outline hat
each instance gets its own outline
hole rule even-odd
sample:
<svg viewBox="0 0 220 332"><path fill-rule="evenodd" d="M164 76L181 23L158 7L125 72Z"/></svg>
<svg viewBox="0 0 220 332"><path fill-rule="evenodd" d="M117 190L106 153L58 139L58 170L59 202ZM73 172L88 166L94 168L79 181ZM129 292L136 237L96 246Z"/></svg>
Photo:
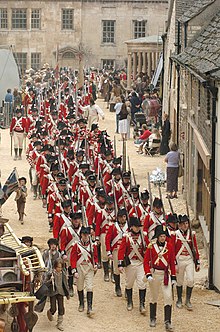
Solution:
<svg viewBox="0 0 220 332"><path fill-rule="evenodd" d="M67 127L66 123L65 123L61 121L59 121L57 125L57 129L59 130L63 130L63 128Z"/></svg>
<svg viewBox="0 0 220 332"><path fill-rule="evenodd" d="M29 242L33 242L33 237L28 236L24 236L19 240L23 243L28 241Z"/></svg>
<svg viewBox="0 0 220 332"><path fill-rule="evenodd" d="M96 176L93 174L92 174L88 176L87 179L87 180L92 181L96 181Z"/></svg>
<svg viewBox="0 0 220 332"><path fill-rule="evenodd" d="M68 116L67 114L66 119L67 119L75 118L75 113L70 112L69 114L68 112Z"/></svg>
<svg viewBox="0 0 220 332"><path fill-rule="evenodd" d="M98 129L98 124L94 124L94 122L91 127L91 131L93 131L97 129Z"/></svg>
<svg viewBox="0 0 220 332"><path fill-rule="evenodd" d="M142 225L139 218L135 217L136 216L131 216L129 220L129 225L130 227L134 226L141 227Z"/></svg>
<svg viewBox="0 0 220 332"><path fill-rule="evenodd" d="M131 172L129 171L125 171L124 173L123 171L122 177L125 178L126 178L130 179L131 175Z"/></svg>
<svg viewBox="0 0 220 332"><path fill-rule="evenodd" d="M26 184L27 182L27 181L25 177L22 177L18 178L18 181L23 181L21 180L25 181Z"/></svg>
<svg viewBox="0 0 220 332"><path fill-rule="evenodd" d="M84 156L84 150L79 150L76 152L76 156L79 157L80 156Z"/></svg>
<svg viewBox="0 0 220 332"><path fill-rule="evenodd" d="M98 197L99 196L106 197L106 194L104 188L101 187L97 187L95 190L95 191Z"/></svg>
<svg viewBox="0 0 220 332"><path fill-rule="evenodd" d="M65 178L65 176L63 172L58 172L56 176L56 178L61 178L59 179Z"/></svg>
<svg viewBox="0 0 220 332"><path fill-rule="evenodd" d="M57 163L52 163L50 167L50 170L51 172L59 170L59 164Z"/></svg>
<svg viewBox="0 0 220 332"><path fill-rule="evenodd" d="M31 134L30 139L37 137L37 133L32 133L32 136Z"/></svg>
<svg viewBox="0 0 220 332"><path fill-rule="evenodd" d="M47 242L48 246L52 245L53 244L57 246L58 246L58 240L54 238L50 238Z"/></svg>
<svg viewBox="0 0 220 332"><path fill-rule="evenodd" d="M109 156L113 154L112 153L110 150L105 150L104 154L105 156Z"/></svg>
<svg viewBox="0 0 220 332"><path fill-rule="evenodd" d="M113 159L112 163L116 165L119 164L121 164L122 160L122 158L120 157L116 158L113 158Z"/></svg>
<svg viewBox="0 0 220 332"><path fill-rule="evenodd" d="M36 140L33 144L34 148L35 147L39 145L42 145L42 143L39 139L37 142ZM33 136L36 137L36 136L37 135ZM32 136L32 138L33 138L33 137Z"/></svg>
<svg viewBox="0 0 220 332"><path fill-rule="evenodd" d="M109 196L107 196L105 204L106 204L110 205L114 203L114 201L113 197Z"/></svg>
<svg viewBox="0 0 220 332"><path fill-rule="evenodd" d="M180 223L182 223L188 221L189 223L189 218L186 214L184 215L180 215L178 216L179 222Z"/></svg>
<svg viewBox="0 0 220 332"><path fill-rule="evenodd" d="M66 185L67 181L67 179L63 178L59 180L58 184L61 185Z"/></svg>
<svg viewBox="0 0 220 332"><path fill-rule="evenodd" d="M178 223L178 219L177 214L173 213L175 214L171 214L171 213L167 215L166 219L166 223Z"/></svg>
<svg viewBox="0 0 220 332"><path fill-rule="evenodd" d="M15 113L22 113L22 109L18 108L16 108Z"/></svg>
<svg viewBox="0 0 220 332"><path fill-rule="evenodd" d="M117 175L121 175L121 169L119 168L114 168L111 173L111 175L115 175L113 176Z"/></svg>
<svg viewBox="0 0 220 332"><path fill-rule="evenodd" d="M138 185L131 187L130 192L133 193L139 193L139 185Z"/></svg>
<svg viewBox="0 0 220 332"><path fill-rule="evenodd" d="M79 166L79 169L83 169L88 168L89 170L90 165L87 163L83 163L85 162L81 163Z"/></svg>
<svg viewBox="0 0 220 332"><path fill-rule="evenodd" d="M56 142L56 144L57 146L62 145L66 145L66 141L64 139L60 139L60 137Z"/></svg>
<svg viewBox="0 0 220 332"><path fill-rule="evenodd" d="M77 120L76 123L77 124L82 123L87 124L87 123L86 119L82 118L81 118Z"/></svg>
<svg viewBox="0 0 220 332"><path fill-rule="evenodd" d="M117 216L122 216L127 215L127 210L124 208L120 208L118 211Z"/></svg>
<svg viewBox="0 0 220 332"><path fill-rule="evenodd" d="M163 203L161 199L157 197L156 197L153 202L153 207L162 208L163 207Z"/></svg>
<svg viewBox="0 0 220 332"><path fill-rule="evenodd" d="M50 151L50 150L52 146L48 144L45 144L42 149L42 153L44 151Z"/></svg>
<svg viewBox="0 0 220 332"><path fill-rule="evenodd" d="M61 205L64 209L66 207L70 207L72 204L71 200L69 199L66 200L62 202L61 201Z"/></svg>
<svg viewBox="0 0 220 332"><path fill-rule="evenodd" d="M169 235L166 225L157 225L155 229L155 232L153 237L151 238L153 239L157 238L161 235L165 235L169 237Z"/></svg>
<svg viewBox="0 0 220 332"><path fill-rule="evenodd" d="M146 189L142 191L141 194L141 198L142 200L149 199L149 193L147 189Z"/></svg>
<svg viewBox="0 0 220 332"><path fill-rule="evenodd" d="M78 212L70 213L70 218L73 219L81 219L82 217L82 212L80 211L76 211Z"/></svg>
<svg viewBox="0 0 220 332"><path fill-rule="evenodd" d="M80 232L80 236L83 232L83 234L90 234L91 230L91 228L89 227L82 226Z"/></svg>

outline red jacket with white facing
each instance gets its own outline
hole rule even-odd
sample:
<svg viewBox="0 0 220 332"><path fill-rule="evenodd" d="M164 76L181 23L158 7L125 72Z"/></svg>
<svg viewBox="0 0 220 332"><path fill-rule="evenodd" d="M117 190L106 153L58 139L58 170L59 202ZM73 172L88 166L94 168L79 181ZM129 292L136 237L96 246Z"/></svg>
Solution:
<svg viewBox="0 0 220 332"><path fill-rule="evenodd" d="M149 244L144 257L144 270L146 275L151 275L152 273L151 269L168 271L169 270L170 270L171 276L176 276L175 262L175 254L173 248L173 246L165 241L165 244L162 250L159 247L157 243L152 244L152 243Z"/></svg>
<svg viewBox="0 0 220 332"><path fill-rule="evenodd" d="M114 249L119 249L119 247L122 241L122 239L124 235L128 230L128 226L127 223L124 225L122 229L120 227L118 223L119 222L116 222L111 224L107 232L105 240L106 247L106 251L110 253L110 252L112 253Z"/></svg>
<svg viewBox="0 0 220 332"><path fill-rule="evenodd" d="M13 117L11 122L10 129L10 134L12 131L19 132L23 133L23 132L27 133L26 118L22 117L18 118L17 117Z"/></svg>
<svg viewBox="0 0 220 332"><path fill-rule="evenodd" d="M122 264L123 259L127 256L128 256L130 260L136 260L143 261L144 258L145 248L149 242L146 236L145 236L139 232L140 233L129 232L123 237L119 248L118 255L119 266L123 265ZM139 256L135 253L134 248L133 250L132 241L136 247L139 253ZM140 257L142 257L142 260L140 260Z"/></svg>
<svg viewBox="0 0 220 332"><path fill-rule="evenodd" d="M111 224L111 223L115 221L115 213L114 211L109 214L106 210L103 209L103 210L97 212L95 223L96 224L95 235L98 239L99 238L101 234L106 234Z"/></svg>
<svg viewBox="0 0 220 332"><path fill-rule="evenodd" d="M86 265L91 264L93 264L92 259L90 243L89 240L87 243L83 243L81 240L80 242L75 244L72 248L70 255L70 262L71 268L76 271L72 271L75 272L77 271L77 263L80 264ZM94 262L96 266L98 263L97 246L94 244L92 244L93 250L93 252ZM84 256L85 255L87 257L86 260ZM84 255L82 253L83 250Z"/></svg>
<svg viewBox="0 0 220 332"><path fill-rule="evenodd" d="M186 233L184 233L180 230L177 230L176 233L175 251L176 255L176 259L178 260L179 256L191 256L192 258L192 238L193 236L193 241L195 252L195 258L198 265L199 263L199 255L197 243L196 239L196 235L194 231L192 231L192 236L191 236L189 228ZM187 245L186 247L182 241L182 237L185 240L188 245L190 249L190 253L188 250Z"/></svg>

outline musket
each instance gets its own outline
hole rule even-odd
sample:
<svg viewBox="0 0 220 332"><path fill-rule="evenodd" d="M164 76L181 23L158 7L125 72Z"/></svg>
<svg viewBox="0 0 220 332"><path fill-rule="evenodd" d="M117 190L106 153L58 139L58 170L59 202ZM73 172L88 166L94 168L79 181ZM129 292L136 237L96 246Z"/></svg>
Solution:
<svg viewBox="0 0 220 332"><path fill-rule="evenodd" d="M174 210L170 199L168 196L168 200L170 208L172 214L174 214Z"/></svg>
<svg viewBox="0 0 220 332"><path fill-rule="evenodd" d="M88 219L87 218L84 204L84 200L83 198L82 207L82 216L83 222L87 228L88 227L89 227L88 223ZM94 255L93 245L91 235L89 235L90 249L90 250L92 261L93 268L95 266Z"/></svg>
<svg viewBox="0 0 220 332"><path fill-rule="evenodd" d="M118 208L116 200L115 187L113 177L112 180L111 179L112 182L112 186L113 194L114 202L115 214L117 217L118 209Z"/></svg>
<svg viewBox="0 0 220 332"><path fill-rule="evenodd" d="M153 203L152 193L151 189L150 176L149 172L147 173L148 179L148 189L149 191L150 205L152 211Z"/></svg>
<svg viewBox="0 0 220 332"><path fill-rule="evenodd" d="M132 173L135 187L136 185L137 187L137 184L135 176L134 169L132 167Z"/></svg>
<svg viewBox="0 0 220 332"><path fill-rule="evenodd" d="M131 198L135 212L135 213L138 219L138 214L136 205L134 201L134 199L131 195ZM144 251L146 248L146 244L144 240L142 231L140 231L141 239L144 247Z"/></svg>
<svg viewBox="0 0 220 332"><path fill-rule="evenodd" d="M114 134L114 155L116 159L117 154L117 150L116 141L116 137Z"/></svg>
<svg viewBox="0 0 220 332"><path fill-rule="evenodd" d="M124 138L123 137L123 142L122 157L122 169L124 173L126 170L126 142Z"/></svg>
<svg viewBox="0 0 220 332"><path fill-rule="evenodd" d="M193 259L195 266L196 267L197 267L196 252L194 244L194 239L192 231L190 217L188 203L186 199L186 204L187 216L189 220L189 226L190 236L192 240L191 242L192 244L191 250L192 250Z"/></svg>
<svg viewBox="0 0 220 332"><path fill-rule="evenodd" d="M127 157L128 167L128 171L131 172L131 169L129 156Z"/></svg>
<svg viewBox="0 0 220 332"><path fill-rule="evenodd" d="M162 208L163 216L164 222L166 220L166 216L164 207L162 197L161 186L159 185L158 187L160 199L162 203Z"/></svg>
<svg viewBox="0 0 220 332"><path fill-rule="evenodd" d="M11 139L10 143L11 141L11 147L10 145L11 151L11 157L12 155L13 146L13 142L12 133L10 139Z"/></svg>

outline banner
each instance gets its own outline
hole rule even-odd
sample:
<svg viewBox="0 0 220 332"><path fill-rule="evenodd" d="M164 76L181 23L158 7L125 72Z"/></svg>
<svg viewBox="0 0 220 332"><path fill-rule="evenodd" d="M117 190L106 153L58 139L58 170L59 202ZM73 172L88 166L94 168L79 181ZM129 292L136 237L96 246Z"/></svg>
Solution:
<svg viewBox="0 0 220 332"><path fill-rule="evenodd" d="M3 188L0 188L0 206L2 206L10 196L12 193L18 189L18 176L16 168L15 168L10 175L6 181L5 186L4 184Z"/></svg>

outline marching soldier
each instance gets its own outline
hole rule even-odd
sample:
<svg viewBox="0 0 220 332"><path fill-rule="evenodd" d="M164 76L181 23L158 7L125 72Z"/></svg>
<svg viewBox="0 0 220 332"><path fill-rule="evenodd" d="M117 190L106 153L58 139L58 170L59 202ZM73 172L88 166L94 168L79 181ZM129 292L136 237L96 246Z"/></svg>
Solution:
<svg viewBox="0 0 220 332"><path fill-rule="evenodd" d="M186 299L185 303L187 310L192 310L192 305L190 301L193 288L194 284L194 267L197 273L200 269L200 265L199 254L196 239L196 235L194 231L192 232L190 228L189 219L186 215L179 215L179 228L176 232L176 242L175 246L177 266L177 293L178 299L176 305L178 309L182 308L182 295L183 289L184 277L186 277Z"/></svg>
<svg viewBox="0 0 220 332"><path fill-rule="evenodd" d="M19 159L20 161L22 159L21 154L22 156L23 143L26 133L27 135L26 126L26 120L23 116L22 118L22 110L18 108L15 112L16 114L16 116L12 118L11 124L10 127L10 135L14 137L14 150L15 154L14 159L15 160ZM19 151L19 156L18 154Z"/></svg>
<svg viewBox="0 0 220 332"><path fill-rule="evenodd" d="M109 258L113 260L114 282L115 280L115 291L117 296L120 297L122 296L121 288L120 283L120 275L118 267L118 250L120 246L123 236L127 233L128 229L127 218L127 212L125 208L123 208L118 211L117 215L117 219L115 223L112 223L112 224L109 228L106 235L106 241L105 239L107 253Z"/></svg>
<svg viewBox="0 0 220 332"><path fill-rule="evenodd" d="M139 290L140 311L141 315L146 313L145 307L146 285L143 280L144 274L143 262L144 258L144 253L146 245L146 239L144 239L141 230L141 226L140 220L136 217L131 217L129 222L130 226L130 231L123 237L119 248L118 255L118 269L121 274L125 269L126 281L127 309L130 312L133 308L132 292L135 279Z"/></svg>
<svg viewBox="0 0 220 332"><path fill-rule="evenodd" d="M79 306L78 310L83 313L84 309L84 287L87 292L87 314L90 318L93 314L92 306L93 298L93 281L94 275L97 270L97 265L98 261L97 256L97 249L95 244L91 244L90 233L90 227L86 227L82 226L80 233L80 241L76 243L73 247L71 251L70 257L70 261L73 274L76 280L79 302Z"/></svg>
<svg viewBox="0 0 220 332"><path fill-rule="evenodd" d="M154 234L154 232L156 228L158 225L162 225L166 223L164 219L162 210L163 204L162 200L161 199L156 197L153 202L153 208L151 212L147 215L144 221L144 227L143 229L145 233L146 231L148 235L148 239L151 240Z"/></svg>
<svg viewBox="0 0 220 332"><path fill-rule="evenodd" d="M166 241L167 236L169 236L165 225L159 225L155 227L155 232L153 237L156 241L149 244L145 254L144 261L144 269L146 277L149 283L150 295L150 327L156 327L156 318L157 304L159 293L160 287L162 290L164 302L164 315L165 327L166 331L173 331L171 323L172 299L172 285L176 284L175 257L174 251L172 245Z"/></svg>

